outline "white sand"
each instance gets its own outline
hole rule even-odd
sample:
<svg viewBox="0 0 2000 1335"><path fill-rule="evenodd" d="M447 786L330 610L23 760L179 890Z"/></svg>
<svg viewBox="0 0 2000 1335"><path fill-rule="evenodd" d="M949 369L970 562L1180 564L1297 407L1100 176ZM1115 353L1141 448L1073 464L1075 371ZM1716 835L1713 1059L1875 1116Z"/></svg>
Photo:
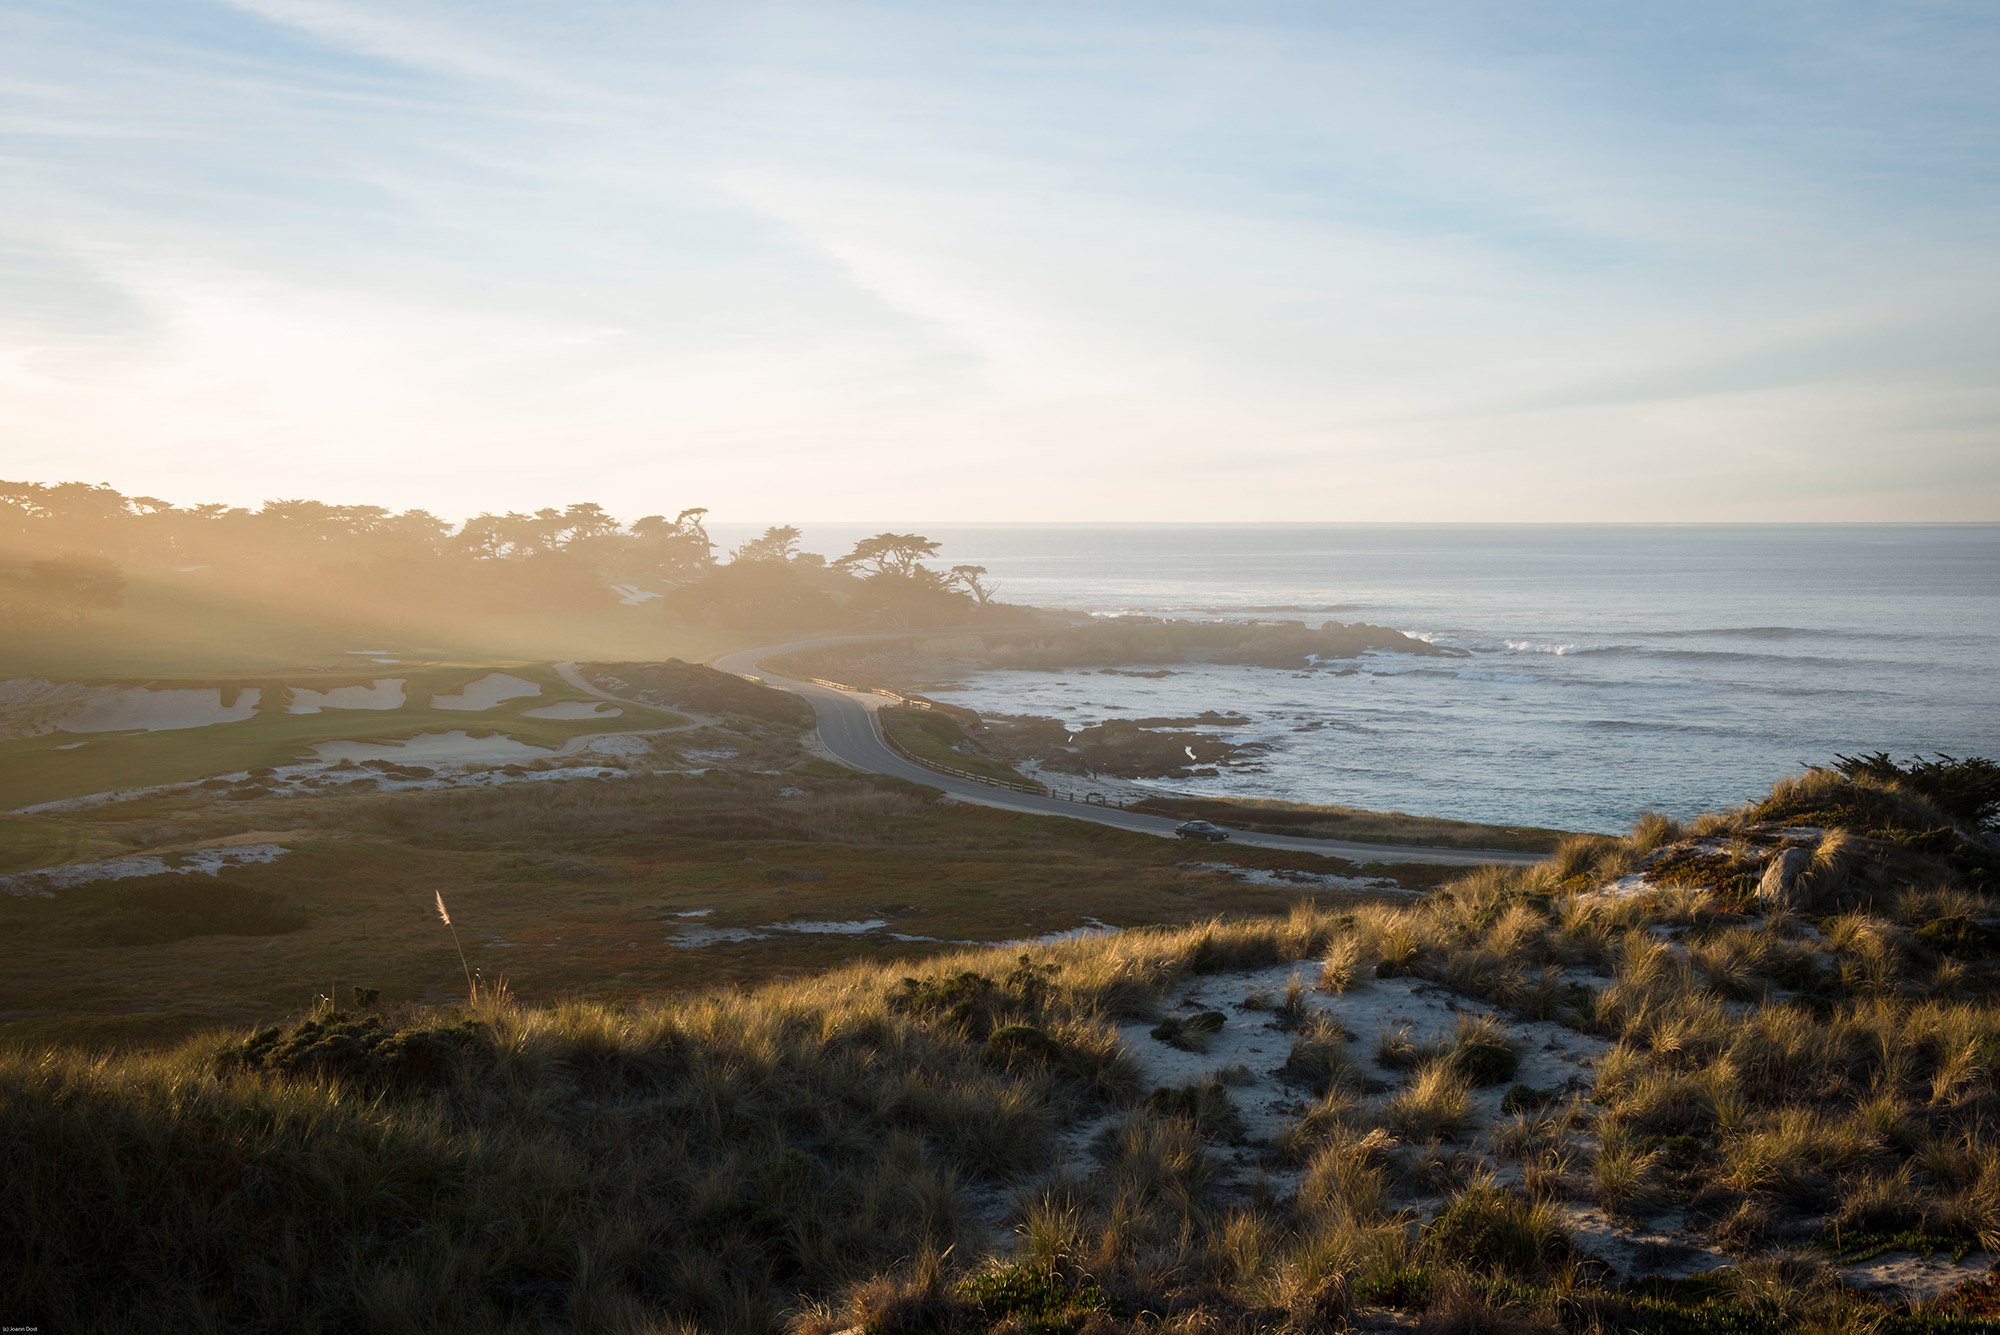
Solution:
<svg viewBox="0 0 2000 1335"><path fill-rule="evenodd" d="M994 943L1003 947L1017 947L1060 944L1118 932L1123 929L1093 917L1085 916L1085 926L1051 932L1039 936Z"/></svg>
<svg viewBox="0 0 2000 1335"><path fill-rule="evenodd" d="M861 935L878 931L887 926L887 920L878 918L852 921L820 921L798 920L769 924L763 928L735 928L687 927L669 935L666 944L685 949L697 949L720 944L731 944L770 939L777 932L823 935ZM704 909L673 915L682 918L704 917L713 910ZM930 940L922 937L896 937L902 940Z"/></svg>
<svg viewBox="0 0 2000 1335"><path fill-rule="evenodd" d="M1419 892L1403 892L1393 879L1378 877L1355 877L1301 870L1251 868L1216 862L1196 862L1183 865L1188 869L1220 873L1242 884L1288 888L1310 888L1334 890L1386 892L1420 897Z"/></svg>
<svg viewBox="0 0 2000 1335"><path fill-rule="evenodd" d="M539 685L508 674L495 672L467 684L457 693L437 694L432 697L431 707L442 710L476 712L489 710L508 700L536 696L542 692Z"/></svg>
<svg viewBox="0 0 2000 1335"><path fill-rule="evenodd" d="M217 876L226 867L270 863L288 852L283 846L265 843L201 849L174 855L138 855L63 866L0 877L0 889L15 897L52 897L55 890L91 883L165 874Z"/></svg>
<svg viewBox="0 0 2000 1335"><path fill-rule="evenodd" d="M1946 1255L1918 1255L1906 1252L1891 1253L1866 1261L1842 1267L1840 1273L1843 1281L1857 1288L1877 1291L1912 1302L1931 1301L1963 1283L1984 1278L1991 1272L1995 1258L1991 1252L1977 1251L1956 1262Z"/></svg>
<svg viewBox="0 0 2000 1335"><path fill-rule="evenodd" d="M390 710L402 708L406 704L405 679L379 679L367 685L353 685L330 688L324 691L301 687L290 687L291 701L286 712L296 715L316 714L325 709L350 710Z"/></svg>
<svg viewBox="0 0 2000 1335"><path fill-rule="evenodd" d="M562 745L558 753L567 756L593 755L628 761L644 761L654 757L654 749L647 733L623 733L611 732L570 739Z"/></svg>
<svg viewBox="0 0 2000 1335"><path fill-rule="evenodd" d="M1304 1110L1300 1091L1277 1076L1290 1053L1292 1037L1270 1027L1270 1012L1239 1009L1239 1003L1255 992L1279 1000L1294 972L1312 989L1320 973L1317 962L1273 966L1259 971L1194 977L1165 1014L1184 1016L1207 1010L1222 1011L1228 1018L1203 1053L1182 1051L1150 1036L1152 1021L1141 1021L1121 1026L1121 1039L1154 1085L1179 1087L1240 1065L1249 1069L1252 1082L1230 1092L1252 1141L1267 1140ZM1423 1045L1447 1038L1460 1016L1495 1013L1494 1008L1455 995L1434 984L1412 977L1371 980L1340 995L1309 991L1307 1001L1313 1011L1335 1019L1357 1038L1348 1051L1376 1080L1391 1087L1402 1085L1406 1075L1373 1065L1372 1057L1379 1034L1407 1028L1413 1041ZM1539 1088L1588 1087L1592 1063L1611 1045L1552 1023L1507 1020L1507 1026L1521 1046L1517 1081ZM1503 1086L1474 1091L1474 1124L1498 1121Z"/></svg>
<svg viewBox="0 0 2000 1335"><path fill-rule="evenodd" d="M564 701L523 711L522 717L528 718L571 721L611 718L621 716L623 711L616 706L600 702Z"/></svg>
<svg viewBox="0 0 2000 1335"><path fill-rule="evenodd" d="M1611 1218L1600 1206L1567 1201L1559 1205L1579 1250L1605 1264L1622 1277L1655 1276L1669 1278L1686 1278L1715 1271L1732 1264L1730 1257L1705 1243L1685 1228L1685 1219L1676 1213L1637 1227Z"/></svg>
<svg viewBox="0 0 2000 1335"><path fill-rule="evenodd" d="M246 720L254 716L261 694L257 689L236 690L227 706L223 702L224 688L180 688L112 687L34 678L0 680L0 738L35 737L53 732L88 733L179 729Z"/></svg>
<svg viewBox="0 0 2000 1335"><path fill-rule="evenodd" d="M618 596L621 603L630 606L642 604L647 601L659 598L661 595L632 584L613 584L609 586Z"/></svg>
<svg viewBox="0 0 2000 1335"><path fill-rule="evenodd" d="M123 688L86 688L90 693L73 713L54 724L54 730L73 733L176 730L249 720L255 714L261 692L255 688L235 690L234 699L225 706L222 688L179 688L159 690L142 687Z"/></svg>
<svg viewBox="0 0 2000 1335"><path fill-rule="evenodd" d="M874 918L865 920L839 921L814 921L796 920L772 924L775 930L812 934L857 935L875 931L887 926L887 919Z"/></svg>
<svg viewBox="0 0 2000 1335"><path fill-rule="evenodd" d="M557 753L550 749L533 746L502 735L474 737L462 730L423 734L398 742L331 741L315 744L312 749L322 762L352 761L358 763L374 760L420 766L521 763L547 758Z"/></svg>
<svg viewBox="0 0 2000 1335"><path fill-rule="evenodd" d="M744 928L717 928L693 927L684 929L667 937L667 944L680 948L697 949L718 944L740 943L767 939L770 933Z"/></svg>

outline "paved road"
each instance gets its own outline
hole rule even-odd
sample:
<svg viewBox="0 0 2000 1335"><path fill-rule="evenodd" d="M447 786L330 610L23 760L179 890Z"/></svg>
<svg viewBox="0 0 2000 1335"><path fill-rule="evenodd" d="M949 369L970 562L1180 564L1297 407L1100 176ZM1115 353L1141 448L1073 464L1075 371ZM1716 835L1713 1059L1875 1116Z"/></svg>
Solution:
<svg viewBox="0 0 2000 1335"><path fill-rule="evenodd" d="M796 642L723 655L711 660L712 667L741 676L751 676L807 699L816 713L819 739L831 757L852 768L897 777L939 789L957 800L1018 812L1065 817L1170 838L1177 822L1169 818L1015 791L926 769L891 751L884 741L874 712L885 701L880 697L833 688L764 671L760 665L766 659L814 648L907 636L854 636ZM1391 862L1467 866L1494 864L1527 865L1541 860L1542 854L1308 838L1233 830L1233 843L1268 848L1303 851L1360 862Z"/></svg>

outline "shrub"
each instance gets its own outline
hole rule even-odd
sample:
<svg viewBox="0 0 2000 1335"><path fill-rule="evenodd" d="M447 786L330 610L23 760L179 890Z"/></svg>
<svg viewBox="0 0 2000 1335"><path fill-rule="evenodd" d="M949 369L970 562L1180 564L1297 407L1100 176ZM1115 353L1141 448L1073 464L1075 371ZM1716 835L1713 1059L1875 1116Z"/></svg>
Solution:
<svg viewBox="0 0 2000 1335"><path fill-rule="evenodd" d="M1233 1144L1241 1143L1245 1134L1242 1122L1227 1091L1219 1081L1209 1080L1178 1087L1156 1089L1147 1098L1146 1107L1152 1112L1187 1119L1202 1138Z"/></svg>
<svg viewBox="0 0 2000 1335"><path fill-rule="evenodd" d="M1980 756L1962 760L1940 753L1929 761L1917 755L1906 765L1898 765L1885 751L1854 757L1837 755L1833 769L1843 777L1896 785L1915 793L1950 818L1974 829L1991 828L2000 814L2000 763Z"/></svg>
<svg viewBox="0 0 2000 1335"><path fill-rule="evenodd" d="M1518 1067L1519 1053L1508 1037L1505 1026L1491 1015L1463 1016L1456 1023L1454 1034L1446 1050L1446 1056L1453 1069L1475 1087L1485 1087L1511 1080Z"/></svg>
<svg viewBox="0 0 2000 1335"><path fill-rule="evenodd" d="M340 1011L305 1019L287 1029L267 1028L222 1051L215 1061L219 1072L252 1071L297 1078L326 1078L370 1090L404 1090L435 1089L449 1084L460 1074L490 1069L495 1063L494 1043L487 1025L470 1019L451 1026L395 1028L376 1015L356 1019Z"/></svg>
<svg viewBox="0 0 2000 1335"><path fill-rule="evenodd" d="M1517 1083L1509 1086L1503 1095L1500 1106L1501 1114L1508 1115L1536 1112L1550 1105L1559 1096L1555 1090L1537 1089L1524 1084Z"/></svg>
<svg viewBox="0 0 2000 1335"><path fill-rule="evenodd" d="M1426 1141L1452 1138L1459 1133L1470 1113L1470 1102L1466 1081L1447 1061L1437 1060L1422 1068L1405 1088L1381 1105L1381 1118L1384 1125L1401 1138L1413 1141Z"/></svg>
<svg viewBox="0 0 2000 1335"><path fill-rule="evenodd" d="M1349 1066L1346 1050L1347 1035L1336 1023L1323 1017L1315 1017L1297 1033L1287 1058L1279 1073L1282 1080L1309 1088L1315 1095L1324 1094Z"/></svg>
<svg viewBox="0 0 2000 1335"><path fill-rule="evenodd" d="M1150 1031L1150 1037L1185 1051L1199 1052L1206 1051L1213 1037L1223 1029L1227 1018L1223 1012L1210 1010L1187 1017L1169 1017L1163 1020Z"/></svg>
<svg viewBox="0 0 2000 1335"><path fill-rule="evenodd" d="M1523 1277L1543 1277L1570 1256L1573 1244L1554 1207L1490 1185L1477 1185L1456 1196L1423 1227L1421 1247L1439 1262Z"/></svg>

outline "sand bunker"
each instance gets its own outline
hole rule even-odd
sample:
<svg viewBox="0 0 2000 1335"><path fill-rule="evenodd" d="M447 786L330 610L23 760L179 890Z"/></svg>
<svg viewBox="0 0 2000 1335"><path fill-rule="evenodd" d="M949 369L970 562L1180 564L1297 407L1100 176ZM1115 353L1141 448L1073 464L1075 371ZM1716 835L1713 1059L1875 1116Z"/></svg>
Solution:
<svg viewBox="0 0 2000 1335"><path fill-rule="evenodd" d="M0 738L38 737L52 732L89 733L183 729L247 720L255 715L261 692L255 689L114 687L32 678L0 680Z"/></svg>
<svg viewBox="0 0 2000 1335"><path fill-rule="evenodd" d="M573 721L613 718L622 715L622 710L616 706L600 702L564 701L524 711L521 717L539 719Z"/></svg>
<svg viewBox="0 0 2000 1335"><path fill-rule="evenodd" d="M389 710L401 708L406 702L405 679L382 679L367 685L353 685L330 688L324 691L301 687L290 687L291 701L286 712L296 715L316 714L325 709L350 710Z"/></svg>
<svg viewBox="0 0 2000 1335"><path fill-rule="evenodd" d="M433 695L431 707L442 710L476 712L491 709L508 700L539 695L542 689L539 685L508 674L495 672L469 683L456 693Z"/></svg>
<svg viewBox="0 0 2000 1335"><path fill-rule="evenodd" d="M420 766L521 763L548 758L556 753L550 749L533 746L502 735L475 738L462 730L439 733L426 733L398 742L329 741L315 744L312 749L320 760L332 763L351 761L358 763L377 760L398 764Z"/></svg>
<svg viewBox="0 0 2000 1335"><path fill-rule="evenodd" d="M641 604L647 601L659 598L659 594L631 584L613 584L609 586L618 596L621 603L628 606Z"/></svg>
<svg viewBox="0 0 2000 1335"><path fill-rule="evenodd" d="M175 730L248 720L255 715L261 692L255 688L234 690L232 701L225 705L223 688L152 689L136 686L131 688L83 688L89 693L79 701L76 710L53 724L53 731L80 733Z"/></svg>

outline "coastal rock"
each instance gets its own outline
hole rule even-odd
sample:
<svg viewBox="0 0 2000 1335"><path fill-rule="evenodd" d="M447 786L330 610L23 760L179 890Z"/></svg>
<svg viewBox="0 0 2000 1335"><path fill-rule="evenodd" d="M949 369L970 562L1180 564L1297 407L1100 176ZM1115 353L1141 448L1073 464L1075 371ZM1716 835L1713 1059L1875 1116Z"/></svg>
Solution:
<svg viewBox="0 0 2000 1335"><path fill-rule="evenodd" d="M1805 848L1791 847L1774 854L1768 862L1757 889L1757 900L1768 909L1794 910L1800 907L1805 888L1805 874L1812 863L1812 853Z"/></svg>

